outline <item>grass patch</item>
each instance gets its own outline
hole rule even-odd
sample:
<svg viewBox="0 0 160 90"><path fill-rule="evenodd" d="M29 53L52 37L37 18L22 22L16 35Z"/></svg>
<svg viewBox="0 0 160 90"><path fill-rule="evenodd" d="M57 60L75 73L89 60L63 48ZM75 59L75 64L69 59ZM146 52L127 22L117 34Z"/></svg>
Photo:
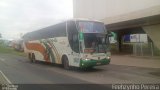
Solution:
<svg viewBox="0 0 160 90"><path fill-rule="evenodd" d="M4 53L17 55L22 56L26 56L24 52L20 52L15 50L12 48L5 45L1 43L0 46L0 53Z"/></svg>

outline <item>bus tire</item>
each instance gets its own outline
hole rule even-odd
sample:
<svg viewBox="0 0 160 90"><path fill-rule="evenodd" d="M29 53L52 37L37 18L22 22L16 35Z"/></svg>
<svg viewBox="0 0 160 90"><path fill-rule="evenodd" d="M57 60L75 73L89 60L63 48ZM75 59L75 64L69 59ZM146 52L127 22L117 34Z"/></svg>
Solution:
<svg viewBox="0 0 160 90"><path fill-rule="evenodd" d="M32 57L31 53L28 53L28 58L30 61L31 63L32 61Z"/></svg>
<svg viewBox="0 0 160 90"><path fill-rule="evenodd" d="M28 55L28 59L29 59L31 63L33 63L32 54L30 52Z"/></svg>
<svg viewBox="0 0 160 90"><path fill-rule="evenodd" d="M36 62L35 58L35 54L33 53L32 52L32 57L31 62L35 63Z"/></svg>
<svg viewBox="0 0 160 90"><path fill-rule="evenodd" d="M69 62L67 56L63 56L62 60L64 69L68 70L70 67L69 66Z"/></svg>

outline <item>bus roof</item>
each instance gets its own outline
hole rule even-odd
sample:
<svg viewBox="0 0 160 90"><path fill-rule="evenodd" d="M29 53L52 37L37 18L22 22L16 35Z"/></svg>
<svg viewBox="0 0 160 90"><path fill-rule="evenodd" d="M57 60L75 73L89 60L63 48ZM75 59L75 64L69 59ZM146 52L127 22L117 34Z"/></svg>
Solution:
<svg viewBox="0 0 160 90"><path fill-rule="evenodd" d="M99 22L104 23L98 20L94 20L83 18L72 18L74 19L69 19L65 21L88 21Z"/></svg>
<svg viewBox="0 0 160 90"><path fill-rule="evenodd" d="M45 32L44 29L49 29L55 26L56 25L70 21L90 21L104 23L96 20L92 20L80 18L74 18L72 19L64 20L64 21L57 23L56 24L45 27L31 32L29 32L22 36L24 37L21 38L25 39L27 37L33 36L35 33L40 32L42 33Z"/></svg>

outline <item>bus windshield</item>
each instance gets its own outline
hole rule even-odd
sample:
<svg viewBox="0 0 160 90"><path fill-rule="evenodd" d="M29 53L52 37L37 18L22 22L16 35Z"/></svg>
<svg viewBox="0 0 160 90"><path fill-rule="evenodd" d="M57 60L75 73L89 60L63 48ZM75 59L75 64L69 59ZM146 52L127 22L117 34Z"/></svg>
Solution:
<svg viewBox="0 0 160 90"><path fill-rule="evenodd" d="M107 48L106 35L105 34L95 33L84 33L84 43L85 47L84 52L88 53L92 52L99 53L105 53Z"/></svg>
<svg viewBox="0 0 160 90"><path fill-rule="evenodd" d="M78 22L79 32L83 33L84 43L83 42L84 46L84 52L87 53L105 53L107 49L108 42L106 41L108 41L105 32L106 31L105 28L104 24L100 22L83 21L82 21L80 21Z"/></svg>

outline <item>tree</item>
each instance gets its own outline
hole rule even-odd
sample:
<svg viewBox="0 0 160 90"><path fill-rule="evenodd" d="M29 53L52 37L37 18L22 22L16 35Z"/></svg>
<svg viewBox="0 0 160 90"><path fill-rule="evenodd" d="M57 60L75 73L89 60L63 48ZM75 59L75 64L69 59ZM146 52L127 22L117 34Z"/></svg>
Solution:
<svg viewBox="0 0 160 90"><path fill-rule="evenodd" d="M2 38L1 32L0 34L0 38Z"/></svg>

